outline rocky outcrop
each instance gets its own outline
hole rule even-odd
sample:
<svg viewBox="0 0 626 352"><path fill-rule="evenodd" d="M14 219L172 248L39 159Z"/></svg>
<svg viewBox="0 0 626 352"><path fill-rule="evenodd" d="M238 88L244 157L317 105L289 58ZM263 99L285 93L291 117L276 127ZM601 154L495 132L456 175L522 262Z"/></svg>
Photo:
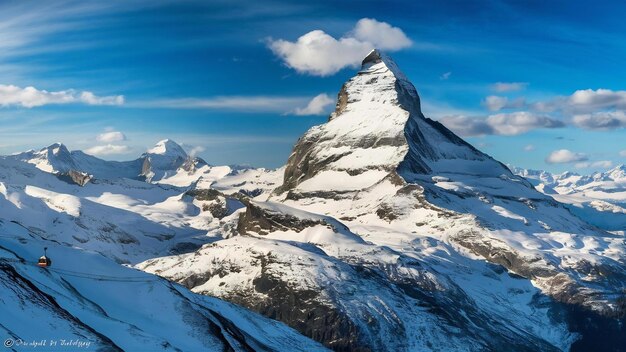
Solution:
<svg viewBox="0 0 626 352"><path fill-rule="evenodd" d="M85 186L92 178L92 176L84 172L73 170L69 170L68 172L60 173L56 174L58 178L64 181L72 184L76 184L80 186Z"/></svg>

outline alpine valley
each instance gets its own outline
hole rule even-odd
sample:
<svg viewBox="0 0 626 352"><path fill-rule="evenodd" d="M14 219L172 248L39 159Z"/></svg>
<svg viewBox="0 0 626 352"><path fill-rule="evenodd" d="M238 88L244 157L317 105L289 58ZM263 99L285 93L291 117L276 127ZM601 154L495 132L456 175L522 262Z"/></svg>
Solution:
<svg viewBox="0 0 626 352"><path fill-rule="evenodd" d="M162 140L135 160L124 162L105 161L60 144L0 158L0 330L20 341L39 340L41 331L57 331L71 338L91 341L96 350L159 350L402 351L626 351L626 180L623 167L591 176L559 175L509 168L464 141L441 124L422 115L417 91L390 57L375 49L363 60L361 70L340 88L335 110L326 123L309 129L297 142L285 166L276 170L213 165L190 155L172 140ZM44 247L54 264L46 270L35 266Z"/></svg>

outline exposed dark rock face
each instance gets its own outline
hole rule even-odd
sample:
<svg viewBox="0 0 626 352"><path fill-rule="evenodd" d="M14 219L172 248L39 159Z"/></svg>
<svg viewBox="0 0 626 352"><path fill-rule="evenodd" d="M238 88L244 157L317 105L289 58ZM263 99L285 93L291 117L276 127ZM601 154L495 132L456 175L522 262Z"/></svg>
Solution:
<svg viewBox="0 0 626 352"><path fill-rule="evenodd" d="M210 201L218 199L224 196L220 191L213 189L194 189L187 191L186 194L198 200L203 201Z"/></svg>
<svg viewBox="0 0 626 352"><path fill-rule="evenodd" d="M320 224L331 225L321 221L306 219L301 219L290 215L277 212L272 212L255 205L249 202L245 213L240 216L237 229L240 234L246 234L250 232L262 235L275 231L293 230L298 232L312 226Z"/></svg>
<svg viewBox="0 0 626 352"><path fill-rule="evenodd" d="M85 186L92 178L92 176L86 173L74 170L70 170L65 173L58 173L57 176L60 179L64 181L72 184L76 184L80 186Z"/></svg>

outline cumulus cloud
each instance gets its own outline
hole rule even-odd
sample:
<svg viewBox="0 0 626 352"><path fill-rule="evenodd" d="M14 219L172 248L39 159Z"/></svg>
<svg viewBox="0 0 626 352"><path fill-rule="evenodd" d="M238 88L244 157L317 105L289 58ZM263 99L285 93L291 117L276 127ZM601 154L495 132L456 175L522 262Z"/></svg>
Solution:
<svg viewBox="0 0 626 352"><path fill-rule="evenodd" d="M578 163L583 162L588 160L588 155L581 153L576 153L566 149L562 149L551 152L546 158L545 161L550 164L567 163Z"/></svg>
<svg viewBox="0 0 626 352"><path fill-rule="evenodd" d="M626 127L626 112L619 110L621 111L598 112L589 114L575 115L572 120L574 125L581 128L591 130L607 130Z"/></svg>
<svg viewBox="0 0 626 352"><path fill-rule="evenodd" d="M441 122L456 133L464 137L496 134L497 135L516 135L525 133L535 129L544 128L555 128L564 127L564 123L558 120L528 112L515 112L511 113L504 113L491 115L486 118L480 117L471 117L459 115L453 116L447 116L440 119Z"/></svg>
<svg viewBox="0 0 626 352"><path fill-rule="evenodd" d="M607 89L599 89L595 90L589 89L584 90L577 90L569 97L568 101L570 105L579 111L586 110L611 109L626 109L626 91L615 91Z"/></svg>
<svg viewBox="0 0 626 352"><path fill-rule="evenodd" d="M531 144L530 144L528 145L527 145L523 148L525 152L526 151L529 152L535 150L535 146Z"/></svg>
<svg viewBox="0 0 626 352"><path fill-rule="evenodd" d="M128 146L124 145L106 144L108 145L101 145L92 147L85 150L85 153L98 156L110 155L119 154L123 154L129 152L130 148Z"/></svg>
<svg viewBox="0 0 626 352"><path fill-rule="evenodd" d="M626 157L626 150L623 150L619 152L619 155L623 157Z"/></svg>
<svg viewBox="0 0 626 352"><path fill-rule="evenodd" d="M600 160L602 161L588 162L583 162L577 163L573 166L578 169L593 168L607 169L613 166L613 162L608 160Z"/></svg>
<svg viewBox="0 0 626 352"><path fill-rule="evenodd" d="M114 96L108 96L100 97L88 91L79 92L72 90L55 91L51 92L37 89L31 86L23 88L13 85L0 85L0 106L20 106L30 108L52 104L61 104L80 103L90 105L122 105L124 102L124 98L122 95Z"/></svg>
<svg viewBox="0 0 626 352"><path fill-rule="evenodd" d="M504 109L512 109L521 108L526 105L525 99L520 97L516 99L512 100L506 97L496 96L487 96L483 102L483 104L488 110L493 111L498 111Z"/></svg>
<svg viewBox="0 0 626 352"><path fill-rule="evenodd" d="M544 116L538 115L528 112L512 112L514 113L498 114L489 116L487 119L488 124L493 127L495 134L506 135L516 135L524 133L534 129L543 128L558 128L566 126L563 122Z"/></svg>
<svg viewBox="0 0 626 352"><path fill-rule="evenodd" d="M503 96L492 95L486 97L481 104L490 111L498 111L506 109L521 109L538 114L546 114L550 116L558 116L569 124L587 130L608 130L626 128L626 91L615 91L607 89L587 89L576 91L568 96L558 96L540 101L528 102L522 97L513 99ZM513 89L505 84L492 89Z"/></svg>
<svg viewBox="0 0 626 352"><path fill-rule="evenodd" d="M356 39L373 44L376 47L383 50L399 50L410 46L412 43L402 30L385 22L380 22L375 19L363 18L358 21L353 31L353 35Z"/></svg>
<svg viewBox="0 0 626 352"><path fill-rule="evenodd" d="M326 76L331 75L346 67L357 67L368 52L375 48L391 51L399 50L411 46L411 41L402 30L385 22L380 22L374 19L364 18L359 20L353 29L342 37L337 39L321 30L314 30L301 36L294 42L281 39L276 40L270 39L267 44L274 54L281 58L287 66L299 72L319 76Z"/></svg>
<svg viewBox="0 0 626 352"><path fill-rule="evenodd" d="M443 116L439 121L452 131L464 137L486 135L493 134L494 132L493 128L488 124L484 118L472 117L460 115Z"/></svg>
<svg viewBox="0 0 626 352"><path fill-rule="evenodd" d="M491 89L496 92L502 93L507 92L519 91L524 89L528 86L528 82L498 82L496 83L491 85Z"/></svg>
<svg viewBox="0 0 626 352"><path fill-rule="evenodd" d="M328 110L327 108L335 103L334 99L323 93L316 96L303 108L296 108L293 112L294 115L321 115L328 114Z"/></svg>
<svg viewBox="0 0 626 352"><path fill-rule="evenodd" d="M127 139L124 133L117 131L109 131L102 133L97 136L96 139L98 142L107 143L112 143L117 142L124 141Z"/></svg>
<svg viewBox="0 0 626 352"><path fill-rule="evenodd" d="M540 101L529 104L529 108L538 111L547 112L560 111L568 115L585 114L605 111L626 110L626 91L615 91L607 89L599 89L595 90L589 89L578 90L568 96L558 96L544 101Z"/></svg>

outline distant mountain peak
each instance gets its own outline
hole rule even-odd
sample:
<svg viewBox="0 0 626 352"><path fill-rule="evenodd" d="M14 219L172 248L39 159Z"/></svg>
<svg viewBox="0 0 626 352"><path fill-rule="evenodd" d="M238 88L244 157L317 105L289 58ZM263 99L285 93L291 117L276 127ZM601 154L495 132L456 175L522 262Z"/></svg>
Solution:
<svg viewBox="0 0 626 352"><path fill-rule="evenodd" d="M57 142L52 144L47 147L41 149L40 151L42 152L46 151L55 155L70 154L70 152L66 146L62 143L61 142Z"/></svg>
<svg viewBox="0 0 626 352"><path fill-rule="evenodd" d="M187 154L184 150L179 144L174 141L170 139L165 139L156 143L156 145L152 148L147 151L147 154L174 156L174 157L179 156L187 159Z"/></svg>

